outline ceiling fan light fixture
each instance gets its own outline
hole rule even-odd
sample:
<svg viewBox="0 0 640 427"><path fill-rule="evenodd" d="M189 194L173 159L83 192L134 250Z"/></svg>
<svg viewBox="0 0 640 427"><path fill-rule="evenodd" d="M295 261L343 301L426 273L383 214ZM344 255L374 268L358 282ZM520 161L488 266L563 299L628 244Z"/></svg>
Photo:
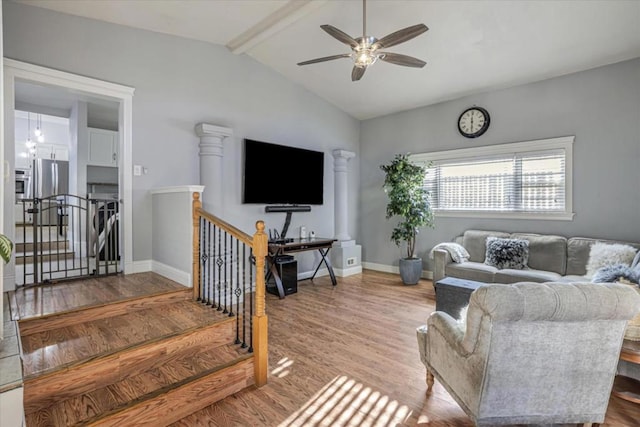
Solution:
<svg viewBox="0 0 640 427"><path fill-rule="evenodd" d="M427 31L428 27L423 24L419 24L407 27L387 35L380 39L366 35L366 0L363 0L363 37L355 38L329 24L321 25L321 29L339 41L350 46L352 53L328 56L300 62L296 65L301 66L343 58L351 58L354 63L354 67L352 71L352 81L357 81L361 79L367 67L373 65L378 59L393 64L409 67L422 68L427 63L419 59L406 55L388 52L378 52L378 49L385 49L410 40Z"/></svg>
<svg viewBox="0 0 640 427"><path fill-rule="evenodd" d="M366 50L357 51L352 54L352 58L355 66L361 68L365 68L375 63L378 59L378 55L374 53L369 49L364 49Z"/></svg>

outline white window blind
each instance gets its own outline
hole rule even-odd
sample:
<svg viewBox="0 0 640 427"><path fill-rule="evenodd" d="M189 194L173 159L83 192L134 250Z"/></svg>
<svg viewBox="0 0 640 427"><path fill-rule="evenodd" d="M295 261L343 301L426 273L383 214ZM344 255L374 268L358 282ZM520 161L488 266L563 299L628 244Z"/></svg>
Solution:
<svg viewBox="0 0 640 427"><path fill-rule="evenodd" d="M571 212L571 158L573 137L568 144L566 138L518 143L434 153L426 153L412 156L412 160L431 165L425 177L425 188L430 192L431 204L436 214L443 213L481 213L543 215L555 215L558 220L558 215L573 216Z"/></svg>

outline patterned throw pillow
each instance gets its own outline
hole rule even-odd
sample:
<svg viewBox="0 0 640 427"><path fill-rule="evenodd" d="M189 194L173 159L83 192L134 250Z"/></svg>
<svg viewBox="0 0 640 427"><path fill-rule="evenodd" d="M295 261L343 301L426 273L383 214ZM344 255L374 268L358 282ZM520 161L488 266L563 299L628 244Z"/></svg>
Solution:
<svg viewBox="0 0 640 427"><path fill-rule="evenodd" d="M629 266L631 265L636 254L636 249L628 245L622 244L611 244L600 242L595 242L590 249L590 254L586 268L586 275L592 277L598 269L609 265L622 264Z"/></svg>
<svg viewBox="0 0 640 427"><path fill-rule="evenodd" d="M511 239L492 237L487 237L486 241L485 264L501 269L516 269L520 270L528 268L527 265L529 254L529 241L522 239Z"/></svg>

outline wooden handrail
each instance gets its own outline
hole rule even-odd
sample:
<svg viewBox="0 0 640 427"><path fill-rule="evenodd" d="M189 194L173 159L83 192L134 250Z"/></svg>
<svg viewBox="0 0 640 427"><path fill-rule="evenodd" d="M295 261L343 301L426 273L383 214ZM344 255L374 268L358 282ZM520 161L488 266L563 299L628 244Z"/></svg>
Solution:
<svg viewBox="0 0 640 427"><path fill-rule="evenodd" d="M218 227L225 231L237 239L249 246L253 246L253 240L251 236L245 233L239 229L219 218L209 213L202 209L201 205L196 209L194 209L194 219L196 215L204 218L208 220ZM194 192L194 200L196 194L199 194Z"/></svg>
<svg viewBox="0 0 640 427"><path fill-rule="evenodd" d="M264 231L266 226L263 221L256 221L256 231L252 237L232 225L203 210L199 192L194 192L192 205L193 213L193 262L192 266L193 276L194 299L198 299L200 295L199 281L200 273L199 245L200 233L200 218L205 218L219 228L250 247L255 258L256 273L255 282L255 309L252 320L253 332L254 372L255 382L258 387L267 383L268 363L268 322L265 307L265 300L266 286L264 273L265 269L265 261L268 251L268 237Z"/></svg>

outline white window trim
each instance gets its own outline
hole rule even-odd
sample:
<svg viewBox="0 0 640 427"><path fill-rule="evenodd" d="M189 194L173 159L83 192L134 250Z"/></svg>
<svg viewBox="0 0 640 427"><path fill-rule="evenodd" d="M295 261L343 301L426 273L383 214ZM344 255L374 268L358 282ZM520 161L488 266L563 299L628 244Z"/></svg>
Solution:
<svg viewBox="0 0 640 427"><path fill-rule="evenodd" d="M573 144L576 136L566 136L554 138L519 142L435 152L414 154L410 155L410 161L425 165L433 161L448 160L506 154L557 149L564 149L566 154L565 163L565 213L503 212L469 211L434 211L435 217L459 217L505 219L550 220L559 220L570 221L574 219L572 186L573 178Z"/></svg>

